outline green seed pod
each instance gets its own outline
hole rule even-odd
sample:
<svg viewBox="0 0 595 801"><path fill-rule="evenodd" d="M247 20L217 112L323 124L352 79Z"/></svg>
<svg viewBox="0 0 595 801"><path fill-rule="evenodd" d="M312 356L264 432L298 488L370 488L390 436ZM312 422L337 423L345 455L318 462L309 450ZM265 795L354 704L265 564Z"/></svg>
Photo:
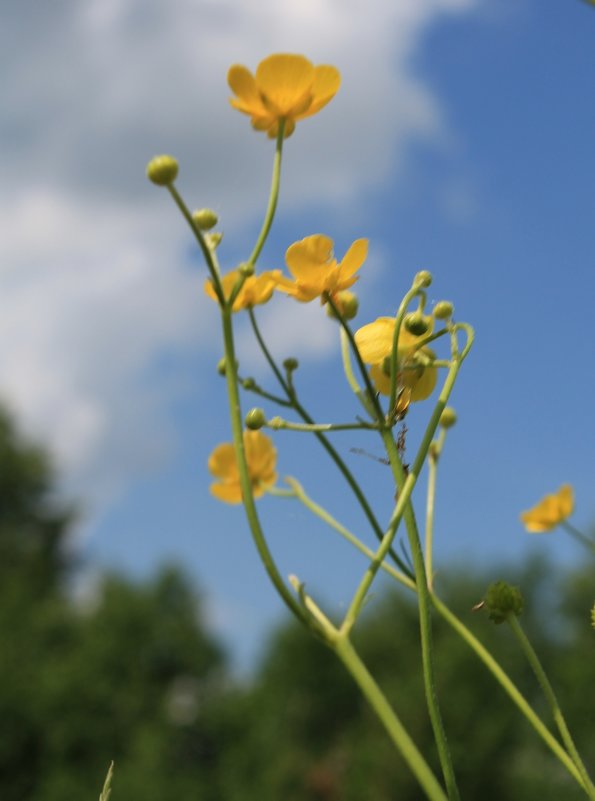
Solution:
<svg viewBox="0 0 595 801"><path fill-rule="evenodd" d="M176 159L168 155L155 156L148 164L145 172L150 181L159 186L167 186L172 184L176 178L178 173L178 163Z"/></svg>
<svg viewBox="0 0 595 801"><path fill-rule="evenodd" d="M214 227L218 221L218 216L213 210L206 208L192 211L192 218L196 226L202 231L208 231Z"/></svg>
<svg viewBox="0 0 595 801"><path fill-rule="evenodd" d="M520 616L523 608L523 599L520 591L518 587L514 587L503 581L499 581L490 585L485 596L484 602L489 618L497 624L505 622L510 615Z"/></svg>
<svg viewBox="0 0 595 801"><path fill-rule="evenodd" d="M430 326L427 318L419 312L411 312L405 316L404 321L405 328L412 334L416 336L421 336L427 332Z"/></svg>
<svg viewBox="0 0 595 801"><path fill-rule="evenodd" d="M431 285L433 278L432 274L426 270L422 270L417 273L414 279L414 285L416 285L425 288L429 287Z"/></svg>
<svg viewBox="0 0 595 801"><path fill-rule="evenodd" d="M456 424L457 420L457 415L453 407L445 407L440 417L440 424L444 429L448 429L452 427Z"/></svg>
<svg viewBox="0 0 595 801"><path fill-rule="evenodd" d="M247 414L245 418L245 424L248 429L253 430L259 430L266 424L266 418L264 412L261 408L252 408Z"/></svg>
<svg viewBox="0 0 595 801"><path fill-rule="evenodd" d="M452 316L454 311L454 307L452 303L448 301L440 301L435 304L433 311L433 315L436 319L443 320L450 319Z"/></svg>

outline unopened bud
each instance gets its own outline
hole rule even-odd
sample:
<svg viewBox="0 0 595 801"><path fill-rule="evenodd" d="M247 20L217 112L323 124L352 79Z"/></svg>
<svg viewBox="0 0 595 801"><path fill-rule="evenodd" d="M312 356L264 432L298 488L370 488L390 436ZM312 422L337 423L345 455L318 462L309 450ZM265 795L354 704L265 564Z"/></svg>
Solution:
<svg viewBox="0 0 595 801"><path fill-rule="evenodd" d="M287 372L292 372L296 370L299 366L299 361L291 356L283 361L283 366Z"/></svg>
<svg viewBox="0 0 595 801"><path fill-rule="evenodd" d="M414 279L414 285L416 285L425 288L429 287L431 285L433 278L432 274L426 270L422 270L417 273Z"/></svg>
<svg viewBox="0 0 595 801"><path fill-rule="evenodd" d="M357 314L359 306L359 301L356 294L347 290L344 290L337 293L333 299L339 312L346 321L354 319ZM332 308L329 303L327 306L327 315L332 318L337 318Z"/></svg>
<svg viewBox="0 0 595 801"><path fill-rule="evenodd" d="M159 186L167 186L173 183L177 176L178 172L178 163L176 159L168 155L161 155L153 158L147 165L146 174L150 181Z"/></svg>
<svg viewBox="0 0 595 801"><path fill-rule="evenodd" d="M416 336L421 336L426 333L430 327L428 319L424 315L419 312L411 312L405 316L404 321L405 328L412 334Z"/></svg>
<svg viewBox="0 0 595 801"><path fill-rule="evenodd" d="M457 420L457 415L453 407L445 407L440 417L440 424L443 428L447 429L452 427L456 424Z"/></svg>
<svg viewBox="0 0 595 801"><path fill-rule="evenodd" d="M433 311L433 316L437 319L441 320L445 320L451 318L454 311L454 307L452 303L448 301L440 301L435 304Z"/></svg>
<svg viewBox="0 0 595 801"><path fill-rule="evenodd" d="M217 369L218 373L222 376L226 376L227 365L226 358L222 357L217 365ZM239 367L239 363L236 359L235 365L236 363L236 371Z"/></svg>
<svg viewBox="0 0 595 801"><path fill-rule="evenodd" d="M255 270L254 265L249 263L242 263L238 268L241 275L245 277L249 277L255 274Z"/></svg>
<svg viewBox="0 0 595 801"><path fill-rule="evenodd" d="M211 250L215 250L220 243L223 237L223 233L219 232L214 232L205 235L205 240L208 246Z"/></svg>
<svg viewBox="0 0 595 801"><path fill-rule="evenodd" d="M196 226L202 231L208 231L214 227L218 221L218 216L213 210L206 208L192 211L192 218Z"/></svg>
<svg viewBox="0 0 595 801"><path fill-rule="evenodd" d="M254 408L248 412L245 418L245 424L248 429L253 430L258 430L262 428L266 422L266 418L264 412L261 408Z"/></svg>

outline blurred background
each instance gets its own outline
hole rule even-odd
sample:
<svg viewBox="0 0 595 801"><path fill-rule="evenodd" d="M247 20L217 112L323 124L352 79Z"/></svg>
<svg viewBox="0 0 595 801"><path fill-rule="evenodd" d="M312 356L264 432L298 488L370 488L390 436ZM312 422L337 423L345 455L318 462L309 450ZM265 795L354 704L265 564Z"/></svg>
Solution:
<svg viewBox="0 0 595 801"><path fill-rule="evenodd" d="M281 268L288 244L314 232L332 236L340 259L354 238L368 236L371 250L356 288L360 298L359 325L392 313L419 268L433 272L430 300L448 299L478 335L452 399L459 416L442 460L437 499L436 563L441 590L464 617L493 578L517 579L532 599L526 618L558 673L582 749L589 747L584 710L592 636L582 623L593 598L584 556L561 531L539 537L523 532L518 513L566 481L576 488L575 525L588 531L593 524L593 338L589 323L595 288L593 229L595 205L595 12L585 3L548 0L345 0L240 2L236 0L60 0L51 4L20 0L0 9L0 406L0 547L1 551L0 622L5 649L0 658L0 798L41 801L98 793L109 759L118 761L115 798L264 798L327 799L420 797L333 659L289 626L255 554L240 509L220 506L208 493L207 457L214 445L229 439L215 305L202 293L205 271L185 225L166 194L147 183L144 166L156 153L172 153L180 162L179 188L191 207L211 206L220 216L222 265L231 269L250 252L266 204L274 145L228 105L227 68L234 62L253 68L270 52L302 52L315 63L334 63L344 76L340 93L321 114L300 124L286 145L277 223L259 262L262 269ZM462 696L450 713L464 790L490 798L574 798L572 787L499 698L465 650L440 631L445 691ZM296 379L303 402L320 421L347 421L359 411L340 371L338 330L316 303L304 307L280 296L261 310L258 319L277 356L301 360ZM264 499L259 506L282 574L296 573L332 613L345 608L365 563L288 500ZM416 623L407 598L376 593L360 643L403 708L419 743L429 736L418 689ZM307 439L284 432L275 435L281 476L294 474L316 500L369 537L334 471ZM388 469L351 451L361 446L376 454L378 444L346 433L334 442L384 517L394 501ZM243 320L237 320L241 372L273 388ZM480 631L535 692L505 636L479 620ZM413 453L425 410L422 405L408 416L408 446ZM423 509L424 481L416 497Z"/></svg>

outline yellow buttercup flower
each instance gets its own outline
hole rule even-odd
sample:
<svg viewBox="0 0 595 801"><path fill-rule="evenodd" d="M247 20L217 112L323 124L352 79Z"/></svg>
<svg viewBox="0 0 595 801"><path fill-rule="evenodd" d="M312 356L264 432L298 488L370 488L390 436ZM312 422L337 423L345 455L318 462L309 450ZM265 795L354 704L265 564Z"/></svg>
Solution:
<svg viewBox="0 0 595 801"><path fill-rule="evenodd" d="M232 310L234 312L265 303L270 299L277 283L282 274L280 270L274 270L247 277L233 304ZM240 276L240 270L238 268L224 275L221 280L224 294L226 298L230 297L232 290ZM206 279L204 286L204 291L211 299L218 300L211 279Z"/></svg>
<svg viewBox="0 0 595 801"><path fill-rule="evenodd" d="M294 280L283 277L278 280L278 289L294 297L299 301L308 302L327 293L332 296L352 286L359 279L355 274L366 259L368 247L368 239L359 239L353 242L341 262L337 262L333 253L333 241L327 236L317 234L305 238L291 245L286 252L286 264Z"/></svg>
<svg viewBox="0 0 595 801"><path fill-rule="evenodd" d="M429 330L422 336L417 336L407 331L403 325L399 332L398 351L398 361L400 370L398 380L400 386L410 391L410 398L412 402L424 400L432 393L437 382L437 368L428 365L435 357L434 352L427 346L419 348L418 343L431 331ZM355 340L363 361L371 365L370 374L377 391L388 396L390 392L390 378L389 359L392 349L396 318L382 317L355 332Z"/></svg>
<svg viewBox="0 0 595 801"><path fill-rule="evenodd" d="M543 533L553 529L571 515L574 509L574 494L571 485L564 483L556 493L546 495L533 507L527 511L521 513L520 518L526 529L532 533Z"/></svg>
<svg viewBox="0 0 595 801"><path fill-rule="evenodd" d="M245 430L243 434L243 441L253 495L257 498L262 496L266 489L274 485L277 479L276 466L276 452L271 439L260 431ZM238 467L233 443L224 443L216 447L211 454L208 461L208 469L218 480L210 486L211 493L220 500L232 504L238 504L242 502L242 494Z"/></svg>
<svg viewBox="0 0 595 801"><path fill-rule="evenodd" d="M265 131L271 139L277 136L280 119L285 119L284 137L288 137L294 130L296 121L315 114L333 98L339 88L341 79L338 69L327 65L315 66L303 55L283 54L274 54L260 62L254 75L243 65L233 65L228 71L228 84L236 96L230 100L231 105L243 113L250 115L252 124L256 130Z"/></svg>

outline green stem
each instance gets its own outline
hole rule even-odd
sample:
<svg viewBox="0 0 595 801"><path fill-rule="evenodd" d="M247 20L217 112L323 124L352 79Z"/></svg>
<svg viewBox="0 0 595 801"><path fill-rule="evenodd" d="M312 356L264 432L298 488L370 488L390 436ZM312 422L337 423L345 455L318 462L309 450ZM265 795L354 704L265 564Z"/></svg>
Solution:
<svg viewBox="0 0 595 801"><path fill-rule="evenodd" d="M507 620L515 635L543 691L552 712L554 719L566 748L582 778L584 788L589 798L595 799L595 787L592 782L572 738L561 709L552 686L541 664L537 655L515 615L509 613Z"/></svg>
<svg viewBox="0 0 595 801"><path fill-rule="evenodd" d="M274 417L266 421L265 426L273 430L289 430L299 432L311 432L309 433L351 430L377 430L376 424L370 424L363 422L340 424L305 424L294 423L285 420L279 417Z"/></svg>
<svg viewBox="0 0 595 801"><path fill-rule="evenodd" d="M265 243L273 221L279 196L281 168L285 126L285 119L280 119L276 142L276 147L274 160L272 178L268 204L261 230L253 250L248 260L248 264L255 265Z"/></svg>
<svg viewBox="0 0 595 801"><path fill-rule="evenodd" d="M430 597L432 604L438 613L457 633L483 663L544 742L578 783L581 787L585 787L582 777L571 758L534 711L516 686L489 652L468 628L435 594L431 592ZM284 493L285 497L295 497L354 547L369 559L373 559L375 555L373 551L307 495L302 486L294 478L287 478L287 482L291 488L291 494ZM404 586L413 591L417 592L416 583L385 561L381 565L381 569ZM280 494L278 490L275 494Z"/></svg>
<svg viewBox="0 0 595 801"><path fill-rule="evenodd" d="M433 538L435 507L435 498L437 478L437 471L438 463L444 442L446 431L442 429L437 440L434 440L430 445L428 459L428 481L426 511L425 552L425 557L428 589L432 592L433 586Z"/></svg>
<svg viewBox="0 0 595 801"><path fill-rule="evenodd" d="M354 494L374 533L378 540L382 541L384 534L366 498L357 481L337 451L323 432L313 432L315 436L326 451L341 473ZM268 349L259 329L252 309L250 309L249 314L255 335L264 356L296 412L309 425L314 424L314 420L298 400L295 392L286 382ZM390 555L393 560L403 572L410 576L410 569L391 548Z"/></svg>
<svg viewBox="0 0 595 801"><path fill-rule="evenodd" d="M188 208L182 198L173 184L171 184L167 187L174 201L190 227L200 247L212 280L214 289L221 307L225 305L225 299L221 283L218 265L212 252L208 245L202 232L196 225Z"/></svg>
<svg viewBox="0 0 595 801"><path fill-rule="evenodd" d="M595 541L586 535L566 521L562 521L560 524L570 535L584 546L588 548L591 552L595 552Z"/></svg>
<svg viewBox="0 0 595 801"><path fill-rule="evenodd" d="M339 636L333 646L339 658L356 682L368 702L384 726L391 739L411 770L430 801L448 801L447 797L434 775L381 690L353 647L347 636Z"/></svg>
<svg viewBox="0 0 595 801"><path fill-rule="evenodd" d="M389 415L392 415L396 406L396 402L398 385L398 342L401 326L409 304L413 298L420 294L422 291L419 286L414 286L405 295L400 305L396 316L392 347L390 357L390 374Z"/></svg>
<svg viewBox="0 0 595 801"><path fill-rule="evenodd" d="M243 422L240 402L232 322L232 311L228 308L222 308L222 317L223 335L226 363L226 375L232 433L239 473L245 512L256 547L262 562L275 588L289 609L305 624L311 628L312 621L297 602L282 579L267 545L257 514L243 442Z"/></svg>

